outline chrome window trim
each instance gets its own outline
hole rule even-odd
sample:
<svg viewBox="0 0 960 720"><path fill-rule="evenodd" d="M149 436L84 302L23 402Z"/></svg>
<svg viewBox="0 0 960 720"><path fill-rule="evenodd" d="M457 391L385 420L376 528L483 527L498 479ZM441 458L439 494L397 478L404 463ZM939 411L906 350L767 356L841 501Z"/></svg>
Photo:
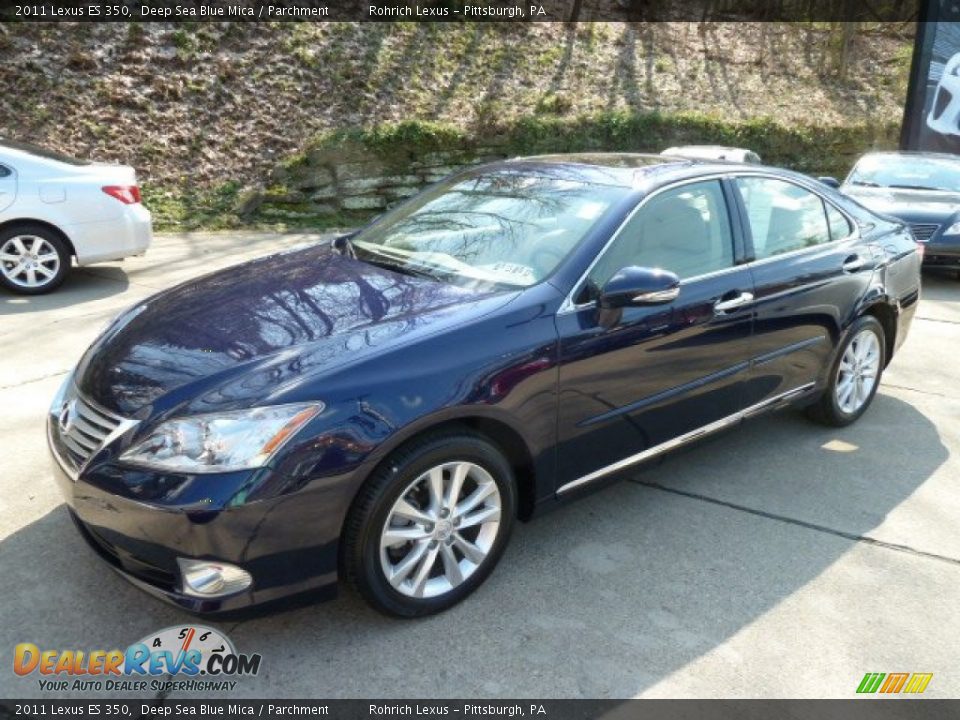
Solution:
<svg viewBox="0 0 960 720"><path fill-rule="evenodd" d="M765 179L775 180L793 185L809 192L817 197L825 204L833 208L846 218L852 230L847 236L835 240L831 239L826 242L777 255L773 255L759 259L755 258L744 264L744 266L753 266L813 251L821 248L846 242L858 236L858 229L860 225L849 213L813 188L792 178L786 178L762 172L744 172L738 170L727 177L734 181L740 177L759 177ZM825 218L829 234L829 221L825 212Z"/></svg>
<svg viewBox="0 0 960 720"><path fill-rule="evenodd" d="M620 235L625 227L644 206L648 200L663 192L697 182L728 179L735 180L739 177L757 177L779 181L794 185L813 194L842 214L848 221L853 231L848 236L816 245L773 256L752 260L715 271L681 279L681 285L721 275L738 270L814 251L820 248L849 241L858 236L859 222L848 212L813 188L792 178L786 178L760 170L756 171L738 168L724 173L715 173L682 180L662 187L645 196L618 227L574 285L557 311L558 316L576 312L595 306L593 302L576 304L573 300L594 267Z"/></svg>
<svg viewBox="0 0 960 720"><path fill-rule="evenodd" d="M720 419L615 462L564 484L556 490L556 494L560 495L590 482L679 447L695 440L723 429L776 405L799 396L814 388L815 382L809 382Z"/></svg>

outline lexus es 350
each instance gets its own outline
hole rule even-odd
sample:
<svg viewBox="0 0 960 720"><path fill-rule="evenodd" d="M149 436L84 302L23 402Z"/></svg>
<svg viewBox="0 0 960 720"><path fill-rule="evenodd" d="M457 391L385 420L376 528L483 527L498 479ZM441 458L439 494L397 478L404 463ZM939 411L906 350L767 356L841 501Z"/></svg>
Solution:
<svg viewBox="0 0 960 720"><path fill-rule="evenodd" d="M923 261L926 266L960 270L960 157L947 154L907 152L869 153L859 159L840 188L841 192L853 198L870 209L907 223L918 241L923 244Z"/></svg>
<svg viewBox="0 0 960 720"><path fill-rule="evenodd" d="M108 563L141 589L193 612L223 613L296 596L326 596L342 578L384 613L410 617L444 610L476 590L499 560L515 523L642 467L643 462L748 418L788 404L804 405L812 418L831 425L851 424L869 407L885 367L905 337L918 302L920 256L908 228L881 218L813 179L773 168L634 155L572 155L519 159L464 171L425 191L355 234L222 270L154 295L117 316L87 351L52 403L47 432L60 484L81 535Z"/></svg>

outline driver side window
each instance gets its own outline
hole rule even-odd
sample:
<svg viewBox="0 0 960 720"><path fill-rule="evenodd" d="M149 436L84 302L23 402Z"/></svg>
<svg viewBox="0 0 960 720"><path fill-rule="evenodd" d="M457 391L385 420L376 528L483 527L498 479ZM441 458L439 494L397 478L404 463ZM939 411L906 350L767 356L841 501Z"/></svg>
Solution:
<svg viewBox="0 0 960 720"><path fill-rule="evenodd" d="M627 266L659 268L675 273L683 280L734 266L732 231L726 204L719 179L687 184L661 192L647 201L620 231L613 243L590 272L589 287L600 289L614 273Z"/></svg>

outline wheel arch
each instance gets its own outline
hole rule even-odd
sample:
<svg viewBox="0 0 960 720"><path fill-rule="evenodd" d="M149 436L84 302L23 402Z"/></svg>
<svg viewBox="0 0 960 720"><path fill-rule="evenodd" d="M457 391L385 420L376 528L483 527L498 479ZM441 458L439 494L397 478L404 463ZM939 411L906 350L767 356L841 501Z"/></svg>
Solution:
<svg viewBox="0 0 960 720"><path fill-rule="evenodd" d="M879 300L863 308L861 315L870 316L874 317L881 325L884 331L885 359L884 367L889 365L895 350L898 317L896 312L889 302Z"/></svg>
<svg viewBox="0 0 960 720"><path fill-rule="evenodd" d="M363 480L360 486L397 451L433 433L455 431L460 428L483 436L502 452L512 469L517 487L517 518L523 521L532 516L537 494L537 477L536 466L530 442L519 429L506 420L493 414L480 412L465 408L465 412L454 414L445 413L438 417L426 418L392 437L380 446L363 474Z"/></svg>
<svg viewBox="0 0 960 720"><path fill-rule="evenodd" d="M48 221L34 218L25 218L16 218L0 222L0 232L19 226L41 226L55 234L66 243L68 249L73 257L77 257L76 249L70 237L58 226Z"/></svg>

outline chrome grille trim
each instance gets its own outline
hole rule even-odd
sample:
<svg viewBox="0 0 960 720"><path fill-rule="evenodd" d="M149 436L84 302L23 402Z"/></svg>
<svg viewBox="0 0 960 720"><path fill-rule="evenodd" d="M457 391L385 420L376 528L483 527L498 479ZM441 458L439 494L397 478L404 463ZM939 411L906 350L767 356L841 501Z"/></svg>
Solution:
<svg viewBox="0 0 960 720"><path fill-rule="evenodd" d="M48 433L52 452L63 470L74 480L96 454L105 446L135 425L136 421L112 413L83 397L71 381L56 405L51 409L48 421ZM61 418L66 411L68 419L65 431L61 422Z"/></svg>
<svg viewBox="0 0 960 720"><path fill-rule="evenodd" d="M939 230L940 226L939 224L933 224L920 223L909 225L911 231L918 242L926 242Z"/></svg>

